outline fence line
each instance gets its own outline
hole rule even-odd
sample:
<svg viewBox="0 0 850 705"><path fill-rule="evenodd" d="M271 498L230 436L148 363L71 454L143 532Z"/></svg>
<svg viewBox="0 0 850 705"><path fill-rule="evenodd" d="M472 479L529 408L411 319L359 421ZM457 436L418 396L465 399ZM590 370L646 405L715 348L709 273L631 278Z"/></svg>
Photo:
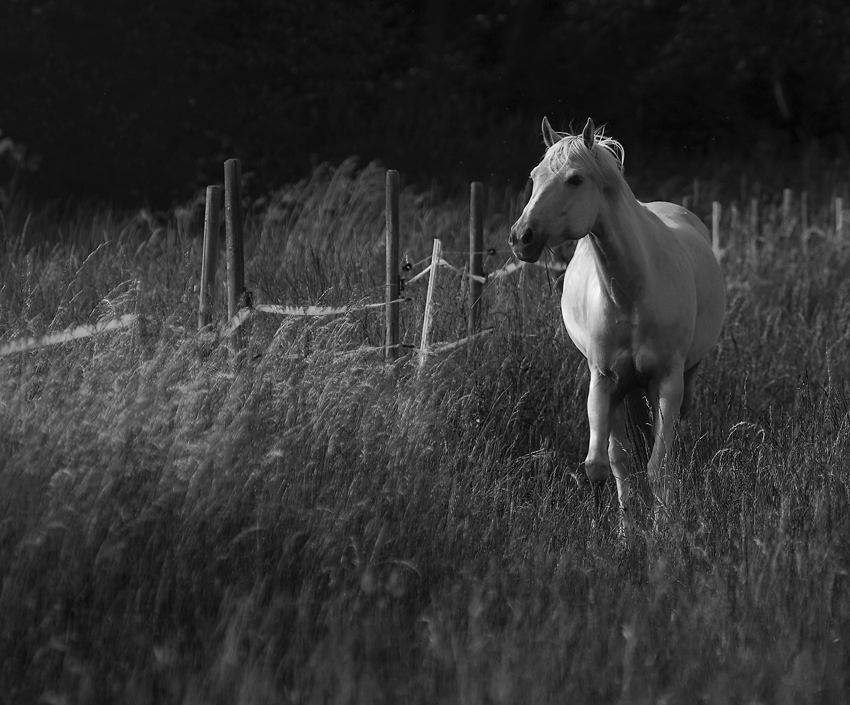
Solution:
<svg viewBox="0 0 850 705"><path fill-rule="evenodd" d="M401 346L399 342L399 296L402 287L430 274L420 360L424 360L428 352L427 334L430 328L430 309L436 270L434 266L448 268L470 280L467 340L473 340L479 321L479 313L484 284L491 280L510 275L523 265L516 263L507 263L493 274L483 272L483 255L496 255L496 249L483 249L483 183L473 182L470 189L470 214L469 269L458 268L439 256L431 258L431 264L406 282L399 275L399 173L388 169L386 176L386 302L361 307L385 307L385 360L397 360ZM231 352L235 354L242 346L240 331L242 323L250 317L252 310L288 315L316 316L341 314L355 309L351 307L295 307L262 305L252 308L244 287L244 257L242 253L241 212L241 163L235 159L225 161L225 216L227 232L227 285L228 319L224 330L230 341ZM211 307L202 306L199 315L199 328L211 322ZM211 202L217 197L210 186L207 195L208 219L214 219L215 207ZM202 283L202 305L208 300L203 295L205 289L213 287L207 269L203 269ZM204 251L212 250L213 224L205 228ZM561 271L566 267L548 267Z"/></svg>
<svg viewBox="0 0 850 705"><path fill-rule="evenodd" d="M799 244L803 257L808 256L810 239L813 234L824 238L829 237L829 232L809 223L808 191L801 191L799 202L799 218L794 215L793 200L793 191L785 188L782 193L781 218L778 229L774 233L775 238L790 238L796 229L794 225L799 225ZM748 249L752 260L756 255L756 243L763 235L759 227L759 209L758 200L754 198L750 200L748 228L749 232ZM712 205L711 224L712 248L719 260L729 248L720 246L722 207L718 201L714 201ZM839 241L844 241L844 219L843 198L835 197L828 209L828 217L834 218L833 237ZM730 219L728 239L736 238L742 228L741 215L734 201L730 207Z"/></svg>
<svg viewBox="0 0 850 705"><path fill-rule="evenodd" d="M409 301L409 299L397 299L396 301L333 307L309 306L291 306L264 304L243 307L231 318L225 324L220 334L222 338L232 336L243 323L253 317L254 313L267 313L275 315L299 317L319 317L345 315L349 313L372 308L385 308L388 303L398 305L403 302Z"/></svg>
<svg viewBox="0 0 850 705"><path fill-rule="evenodd" d="M300 317L319 317L343 315L362 310L386 307L390 305L397 306L411 299L398 297L392 301L340 306L301 306L266 304L244 306L228 319L218 337L231 339L245 322L251 319L255 313ZM85 324L42 335L15 339L0 346L0 357L15 353L27 352L42 347L50 346L123 328L137 322L141 323L145 319L138 312L94 324ZM508 263L495 273L482 277L471 275L463 269L454 266L441 257L439 265L453 271L462 276L485 282L492 279L509 275L523 267L522 263ZM446 352L489 333L493 330L487 329L456 341L418 350L419 354L430 356ZM404 285L409 285L434 269L429 265L414 277L406 281ZM349 353L384 350L385 346L378 348L360 348ZM393 359L397 359L399 350L404 346L397 342L393 346L397 353ZM211 319L211 305L205 312ZM218 193L212 197L220 197L221 188L217 187ZM206 322L201 328L211 325Z"/></svg>
<svg viewBox="0 0 850 705"><path fill-rule="evenodd" d="M430 355L438 355L455 349L473 340L478 339L493 332L495 328L488 328L453 342L438 345L429 349L425 354Z"/></svg>
<svg viewBox="0 0 850 705"><path fill-rule="evenodd" d="M0 346L0 357L16 353L28 352L39 348L76 340L127 327L140 320L140 316L136 314L125 314L123 316L89 325L84 324L71 328L41 335L15 339Z"/></svg>
<svg viewBox="0 0 850 705"><path fill-rule="evenodd" d="M530 265L543 267L551 271L560 272L565 271L566 266L555 265L553 266L539 263L507 262L500 268L494 272L481 275L471 274L464 269L455 266L442 258L437 265L447 268L472 281L483 284L490 282L492 280L506 277L523 268ZM403 281L406 287L427 275L432 269L433 265L429 264L425 268L409 279ZM430 256L423 261L431 260Z"/></svg>
<svg viewBox="0 0 850 705"><path fill-rule="evenodd" d="M472 283L483 284L487 282L487 276L481 276L469 273L467 270L459 268L451 264L441 257L437 265L451 270L470 280Z"/></svg>
<svg viewBox="0 0 850 705"><path fill-rule="evenodd" d="M422 278L431 272L433 265L430 264L421 271L414 276L407 280L406 279L405 285L409 285L413 283Z"/></svg>
<svg viewBox="0 0 850 705"><path fill-rule="evenodd" d="M443 251L441 242L435 238L433 254L419 263L431 261L424 269L406 281L399 276L399 173L393 170L387 172L386 198L387 250L385 302L332 307L271 305L267 304L252 306L244 284L244 260L242 235L241 188L241 163L236 159L229 159L224 164L224 203L227 244L227 290L228 316L220 336L228 338L232 353L238 351L242 343L240 332L242 324L257 312L279 315L311 317L338 315L371 308L384 308L386 312L386 334L383 349L386 360L397 360L402 345L399 341L399 306L410 299L400 297L401 289L430 274L421 344L418 350L420 369L428 356L453 349L493 330L476 332L484 284L523 269L524 263L508 261L492 274L483 272L483 258L497 255L501 251L483 247L483 184L474 181L470 187L469 268L456 267L443 258L443 254L462 254L454 251ZM442 266L469 280L468 336L455 342L431 346L428 339L433 317L433 297L437 270ZM220 219L221 186L208 186L206 194L203 254L199 309L199 329L211 325L217 242ZM0 346L0 357L96 335L144 322L137 303L137 312L94 324L84 324L61 331L15 339ZM801 224L800 247L805 257L807 251L811 234L828 235L822 230L808 224L808 192L801 192L799 222L792 214L793 191L784 188L782 195L780 236L788 237L797 221ZM741 225L744 215L732 203L729 238L735 238L743 227L749 231L748 253L752 260L756 255L756 240L759 235L759 199L751 197L745 226ZM711 215L712 250L720 260L729 248L720 246L722 205L714 200ZM843 240L845 227L844 200L836 195L829 210L834 218L834 236ZM699 202L700 182L695 178L693 195L684 197L682 203L696 207ZM534 263L556 271L563 271L567 265Z"/></svg>

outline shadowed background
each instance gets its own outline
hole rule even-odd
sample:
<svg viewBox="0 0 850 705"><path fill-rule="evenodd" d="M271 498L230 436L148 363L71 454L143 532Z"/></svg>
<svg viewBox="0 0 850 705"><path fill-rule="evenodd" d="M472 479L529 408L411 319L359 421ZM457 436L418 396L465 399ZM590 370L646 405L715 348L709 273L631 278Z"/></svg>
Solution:
<svg viewBox="0 0 850 705"><path fill-rule="evenodd" d="M766 180L784 164L785 175L800 173L801 180L846 161L850 119L850 8L841 0L815 0L800 6L768 0L702 0L488 1L418 0L399 3L386 0L199 0L116 3L106 0L0 2L0 129L38 163L0 154L0 184L8 183L17 167L16 188L41 199L101 199L131 206L143 201L162 207L185 200L205 184L221 180L222 160L240 157L252 191L261 193L307 174L315 164L357 155L365 162L376 158L419 182L434 179L449 186L479 179L492 183L521 185L540 154L539 119L547 114L557 129L581 126L588 115L627 145L627 169L643 172L694 173L694 164L735 164Z"/></svg>

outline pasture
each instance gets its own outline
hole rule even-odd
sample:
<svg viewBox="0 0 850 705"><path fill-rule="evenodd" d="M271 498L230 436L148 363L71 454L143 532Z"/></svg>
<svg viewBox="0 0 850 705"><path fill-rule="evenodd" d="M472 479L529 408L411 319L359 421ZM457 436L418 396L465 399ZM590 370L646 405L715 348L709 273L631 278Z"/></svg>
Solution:
<svg viewBox="0 0 850 705"><path fill-rule="evenodd" d="M672 449L673 520L631 551L619 542L616 491L610 480L598 509L588 488L572 481L587 448L587 366L566 338L552 281L540 267L486 285L483 322L493 333L432 361L419 376L409 357L388 365L373 348L384 343L381 309L365 309L332 318L255 317L245 325L247 348L235 365L215 331L197 332L197 284L200 273L199 213L119 214L104 210L7 212L0 241L0 343L138 311L144 322L124 330L0 358L0 700L11 703L456 703L845 702L850 675L850 240L836 241L825 209L809 216L819 229L803 256L796 236L778 226L779 206L764 194L761 239L723 225L728 310L721 338L701 367L693 409ZM383 299L384 170L347 163L248 206L245 215L246 281L256 303L351 305ZM466 204L409 189L402 193L402 253L418 264L439 236L449 259L463 263L468 219ZM461 277L440 271L434 341L453 341L466 334L466 299ZM489 193L484 245L502 251L484 262L490 273L505 261L507 232L521 208L517 194ZM401 312L402 342L417 345L425 287L410 285Z"/></svg>

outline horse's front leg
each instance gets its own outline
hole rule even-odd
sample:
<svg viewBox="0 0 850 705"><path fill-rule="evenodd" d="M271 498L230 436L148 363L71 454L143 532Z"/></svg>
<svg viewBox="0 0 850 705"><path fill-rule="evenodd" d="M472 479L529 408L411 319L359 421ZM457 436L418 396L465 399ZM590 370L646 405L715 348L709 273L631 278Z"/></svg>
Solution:
<svg viewBox="0 0 850 705"><path fill-rule="evenodd" d="M612 426L614 413L622 397L618 392L615 382L591 366L591 374L589 391L587 401L587 411L590 434L588 454L585 460L585 472L589 480L594 483L601 483L607 480L611 470L608 453L609 438Z"/></svg>
<svg viewBox="0 0 850 705"><path fill-rule="evenodd" d="M650 391L650 397L653 408L654 422L654 441L653 450L647 468L647 477L652 488L655 501L655 512L657 517L660 510L669 510L671 495L669 467L666 458L672 447L675 423L680 414L684 392L683 370L679 369L662 379L656 390Z"/></svg>

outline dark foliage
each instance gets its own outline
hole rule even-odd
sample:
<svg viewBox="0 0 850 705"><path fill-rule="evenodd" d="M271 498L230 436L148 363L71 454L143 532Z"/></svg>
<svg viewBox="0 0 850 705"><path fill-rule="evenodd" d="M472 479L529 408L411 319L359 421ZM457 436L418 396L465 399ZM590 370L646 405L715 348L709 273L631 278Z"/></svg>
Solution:
<svg viewBox="0 0 850 705"><path fill-rule="evenodd" d="M539 154L538 124L545 113L561 128L591 116L610 125L612 133L655 155L793 160L818 140L831 157L844 157L850 128L850 7L842 0L813 0L802 6L770 0L594 0L586 2L417 0L401 3L378 0L229 0L122 3L19 0L0 4L0 129L41 158L39 170L25 173L23 188L45 197L98 197L126 203L183 201L197 188L219 179L223 158L240 157L262 191L303 175L318 161L338 162L352 154L383 161L419 180L452 175L462 184L471 178L520 183ZM11 178L0 173L0 186Z"/></svg>

